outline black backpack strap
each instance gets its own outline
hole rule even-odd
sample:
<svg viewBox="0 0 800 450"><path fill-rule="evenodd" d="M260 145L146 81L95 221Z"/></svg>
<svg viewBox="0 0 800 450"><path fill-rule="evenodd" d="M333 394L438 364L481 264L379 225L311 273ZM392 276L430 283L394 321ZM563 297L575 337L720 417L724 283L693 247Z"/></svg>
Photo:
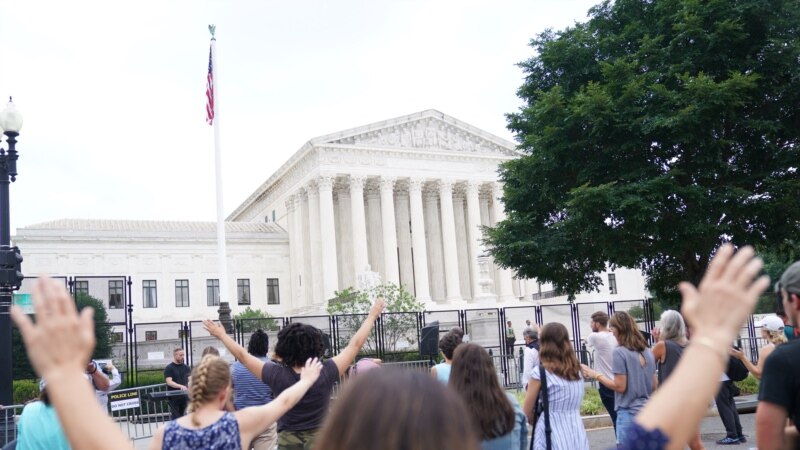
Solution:
<svg viewBox="0 0 800 450"><path fill-rule="evenodd" d="M540 372L542 389L543 411L545 423L545 430L546 446L547 450L552 450L551 433L551 428L549 412L549 399L546 375L546 371L540 364Z"/></svg>

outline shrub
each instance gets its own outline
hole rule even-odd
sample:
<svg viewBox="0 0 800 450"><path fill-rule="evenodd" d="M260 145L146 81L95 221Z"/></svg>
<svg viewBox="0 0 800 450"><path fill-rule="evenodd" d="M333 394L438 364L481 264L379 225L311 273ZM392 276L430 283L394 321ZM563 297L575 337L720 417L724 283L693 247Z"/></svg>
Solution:
<svg viewBox="0 0 800 450"><path fill-rule="evenodd" d="M742 394L757 394L759 391L760 382L756 378L749 374L747 378L739 382L735 382L736 386L740 389Z"/></svg>
<svg viewBox="0 0 800 450"><path fill-rule="evenodd" d="M18 405L23 404L38 397L40 393L38 385L38 380L33 380L28 379L24 380L13 380L13 403Z"/></svg>

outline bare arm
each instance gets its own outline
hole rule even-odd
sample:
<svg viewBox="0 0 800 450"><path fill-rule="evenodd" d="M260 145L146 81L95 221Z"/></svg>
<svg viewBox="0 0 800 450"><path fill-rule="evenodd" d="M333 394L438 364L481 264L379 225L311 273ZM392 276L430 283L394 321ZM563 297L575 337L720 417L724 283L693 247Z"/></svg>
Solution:
<svg viewBox="0 0 800 450"><path fill-rule="evenodd" d="M319 377L323 365L315 358L307 361L305 366L302 370L300 380L289 388L285 390L276 398L265 405L245 408L235 413L241 431L243 444L247 444L256 436L262 433L276 421L299 402Z"/></svg>
<svg viewBox="0 0 800 450"><path fill-rule="evenodd" d="M92 383L96 390L104 391L108 391L110 387L110 381L108 377L99 369L96 362L92 362L91 366L92 368L86 372L92 377Z"/></svg>
<svg viewBox="0 0 800 450"><path fill-rule="evenodd" d="M524 401L523 407L523 411L527 418L529 424L533 423L534 419L536 403L541 386L541 380L531 379L528 383L528 387Z"/></svg>
<svg viewBox="0 0 800 450"><path fill-rule="evenodd" d="M166 377L165 379L165 383L170 387L177 389L183 390L187 390L189 388L188 387L178 383L174 381L172 377Z"/></svg>
<svg viewBox="0 0 800 450"><path fill-rule="evenodd" d="M688 283L680 283L679 288L683 297L682 311L686 320L695 330L693 337L670 377L654 395L634 420L645 429L658 429L669 438L667 449L682 449L692 436L706 411L708 399L713 397L719 386L719 378L727 366L729 344L736 336L741 326L752 311L759 296L769 284L769 277L761 277L754 281L764 263L758 258L754 258L752 247L744 247L735 254L732 246L726 244L721 247L711 262L703 279L697 288ZM699 366L705 370L698 371ZM726 310L726 314L718 313Z"/></svg>
<svg viewBox="0 0 800 450"><path fill-rule="evenodd" d="M437 371L435 366L431 367L430 371L433 377L436 378L437 376Z"/></svg>
<svg viewBox="0 0 800 450"><path fill-rule="evenodd" d="M784 446L785 436L784 432L787 416L787 411L784 407L765 401L759 401L756 413L756 429L757 445L760 450L777 450L785 448L793 448Z"/></svg>
<svg viewBox="0 0 800 450"><path fill-rule="evenodd" d="M663 341L659 341L652 349L654 358L657 362L664 362L664 358L666 357L666 345Z"/></svg>
<svg viewBox="0 0 800 450"><path fill-rule="evenodd" d="M86 364L95 346L93 314L92 308L86 308L78 315L73 301L63 284L47 278L39 278L34 289L34 304L37 320L36 324L16 306L12 308L11 315L22 335L31 363L38 374L47 380L48 397L58 414L63 429L71 447L89 450L114 448L133 449L131 443L118 427L98 405L93 391L85 377Z"/></svg>
<svg viewBox="0 0 800 450"><path fill-rule="evenodd" d="M615 374L613 380L586 366L582 364L581 366L582 372L585 378L594 379L604 386L618 393L624 393L627 389L627 375Z"/></svg>
<svg viewBox="0 0 800 450"><path fill-rule="evenodd" d="M152 438L149 446L149 450L162 450L164 430L165 426L163 425L157 429Z"/></svg>
<svg viewBox="0 0 800 450"><path fill-rule="evenodd" d="M374 303L367 317L357 332L353 336L346 347L337 355L332 358L339 370L340 375L343 375L349 366L354 360L363 346L372 330L375 322L385 307L386 304L383 298L378 298Z"/></svg>
<svg viewBox="0 0 800 450"><path fill-rule="evenodd" d="M203 320L203 327L213 336L222 342L228 351L250 371L259 381L262 377L262 372L265 365L265 362L250 354L240 345L228 335L222 325L209 320Z"/></svg>

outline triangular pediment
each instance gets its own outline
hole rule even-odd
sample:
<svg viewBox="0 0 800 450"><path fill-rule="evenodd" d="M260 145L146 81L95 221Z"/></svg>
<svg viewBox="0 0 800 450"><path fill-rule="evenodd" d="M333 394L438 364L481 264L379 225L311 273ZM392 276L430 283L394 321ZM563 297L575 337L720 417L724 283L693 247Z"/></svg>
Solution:
<svg viewBox="0 0 800 450"><path fill-rule="evenodd" d="M518 156L513 143L493 135L435 110L428 110L422 112L320 137L312 140L312 144L319 145L331 144L358 147L381 147L399 149L442 151L476 154L492 154L506 156Z"/></svg>

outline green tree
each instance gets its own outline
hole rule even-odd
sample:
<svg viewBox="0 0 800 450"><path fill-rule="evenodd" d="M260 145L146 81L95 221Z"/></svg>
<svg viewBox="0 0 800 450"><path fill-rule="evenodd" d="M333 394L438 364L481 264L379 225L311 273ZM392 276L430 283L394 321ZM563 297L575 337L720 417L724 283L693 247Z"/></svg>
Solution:
<svg viewBox="0 0 800 450"><path fill-rule="evenodd" d="M376 286L372 291L360 291L353 288L348 288L335 292L335 297L328 302L327 311L330 315L336 315L339 329L338 344L340 348L347 345L351 336L360 326L372 305L370 298L383 297L387 304L381 319L384 339L384 349L387 354L398 353L405 351L416 342L417 338L416 334L418 322L416 313L424 310L424 305L402 287L391 283ZM372 354L377 353L377 340L375 331L373 331L364 346L365 353Z"/></svg>
<svg viewBox="0 0 800 450"><path fill-rule="evenodd" d="M259 329L266 331L278 331L281 327L279 321L269 314L259 309L252 310L248 305L245 310L234 316L234 321L240 322L241 330L245 333L251 333Z"/></svg>
<svg viewBox="0 0 800 450"><path fill-rule="evenodd" d="M112 358L113 354L112 328L108 323L108 318L106 308L100 300L83 293L79 293L75 299L77 307L79 311L88 306L94 308L94 317L96 345L92 357L94 359ZM18 329L15 326L12 330L12 352L14 379L27 379L36 378L36 374L31 366L20 334Z"/></svg>
<svg viewBox="0 0 800 450"><path fill-rule="evenodd" d="M527 76L517 94L526 102L519 112L508 115L509 127L516 135L523 156L501 166L507 219L487 231L487 244L496 261L523 277L537 278L571 294L597 289L607 264L642 269L654 296L668 305L676 303L679 280L699 281L718 245L726 241L769 249L782 246L800 232L800 183L797 169L800 158L800 77L797 70L800 57L800 2L785 0L618 0L606 1L590 10L590 20L559 32L546 31L531 41L536 56L520 64Z"/></svg>

